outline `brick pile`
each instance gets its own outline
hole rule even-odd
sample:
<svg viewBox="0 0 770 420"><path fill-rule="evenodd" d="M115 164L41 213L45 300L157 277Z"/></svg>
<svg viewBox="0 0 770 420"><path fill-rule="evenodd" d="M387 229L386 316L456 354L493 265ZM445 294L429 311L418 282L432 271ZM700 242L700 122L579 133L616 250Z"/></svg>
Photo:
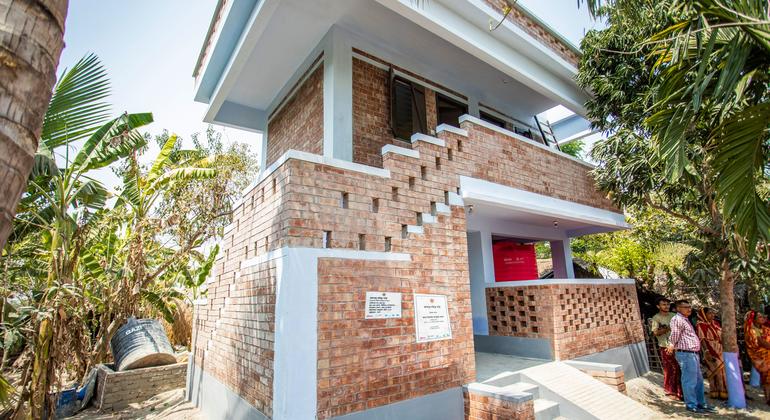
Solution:
<svg viewBox="0 0 770 420"><path fill-rule="evenodd" d="M160 393L184 387L187 373L187 362L169 365L137 369L127 371L117 372L105 365L97 365L97 377L94 395L93 405L101 411L116 411L126 408L131 404L141 402Z"/></svg>

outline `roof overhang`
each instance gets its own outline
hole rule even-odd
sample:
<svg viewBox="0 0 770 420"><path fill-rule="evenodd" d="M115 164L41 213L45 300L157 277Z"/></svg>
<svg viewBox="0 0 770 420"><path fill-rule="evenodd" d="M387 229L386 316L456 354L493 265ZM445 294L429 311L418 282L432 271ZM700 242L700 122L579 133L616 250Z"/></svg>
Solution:
<svg viewBox="0 0 770 420"><path fill-rule="evenodd" d="M516 223L543 230L557 231L569 237L627 229L631 227L626 221L623 214L518 189L483 180L461 176L460 181L461 195L466 206L473 205L473 214L490 219Z"/></svg>
<svg viewBox="0 0 770 420"><path fill-rule="evenodd" d="M481 87L492 70L500 74L498 82L507 75L510 79L508 83L519 87L521 100L535 100L539 106L560 103L580 114L584 114L583 104L588 96L572 81L577 69L512 23L506 21L495 31L488 31L488 19L498 13L479 0L432 0L419 7L411 0L321 0L310 2L299 0L232 0L224 3L217 25L212 25L211 33L201 57L195 92L195 101L210 104L203 121L259 131L264 129L268 115L285 86L292 82L330 28L337 26L391 52L394 56L419 46L440 59L434 45L447 52L452 48L465 54L466 59L456 60L457 69L437 64L428 76L446 80L446 86L452 87L455 80ZM466 72L483 64L489 68L476 79L449 74L463 67ZM413 34L412 45L388 45L391 39L404 38L404 29ZM495 93L500 90L485 86L483 90ZM456 57L456 53L446 55Z"/></svg>

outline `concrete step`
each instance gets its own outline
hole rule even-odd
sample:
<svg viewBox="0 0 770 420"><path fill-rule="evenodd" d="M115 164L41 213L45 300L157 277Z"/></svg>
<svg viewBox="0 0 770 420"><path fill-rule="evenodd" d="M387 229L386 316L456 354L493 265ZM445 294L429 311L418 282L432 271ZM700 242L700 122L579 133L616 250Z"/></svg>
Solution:
<svg viewBox="0 0 770 420"><path fill-rule="evenodd" d="M552 420L560 416L559 405L557 402L539 398L534 400L534 404L535 420Z"/></svg>
<svg viewBox="0 0 770 420"><path fill-rule="evenodd" d="M538 399L540 396L539 388L538 385L533 384L525 382L518 382L513 384L502 387L504 389L510 391L522 393L528 393L532 395L534 399Z"/></svg>

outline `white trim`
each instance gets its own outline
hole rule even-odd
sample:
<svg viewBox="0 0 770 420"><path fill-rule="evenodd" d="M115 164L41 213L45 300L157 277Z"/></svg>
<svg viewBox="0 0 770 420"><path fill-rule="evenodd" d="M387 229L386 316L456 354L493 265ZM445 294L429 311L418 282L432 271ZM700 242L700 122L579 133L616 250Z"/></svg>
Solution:
<svg viewBox="0 0 770 420"><path fill-rule="evenodd" d="M464 201L463 197L456 193L450 191L448 195L449 201L448 205L453 206L451 205L458 206L464 206Z"/></svg>
<svg viewBox="0 0 770 420"><path fill-rule="evenodd" d="M550 152L569 159L593 169L596 166L560 151L537 142L510 131L467 114L464 114L459 119L460 123L467 122L482 126L489 129L524 142L528 143Z"/></svg>
<svg viewBox="0 0 770 420"><path fill-rule="evenodd" d="M232 53L229 58L228 62L219 76L219 79L209 99L209 106L203 118L204 122L215 123L215 118L249 59L254 48L265 29L273 13L281 0L262 0L257 2ZM205 68L201 74L205 74Z"/></svg>
<svg viewBox="0 0 770 420"><path fill-rule="evenodd" d="M423 234L424 230L423 226L409 225L406 226L406 231L407 233L418 234Z"/></svg>
<svg viewBox="0 0 770 420"><path fill-rule="evenodd" d="M460 135L466 137L468 137L468 131L445 123L442 123L436 127L436 132L437 134L441 132L445 131Z"/></svg>
<svg viewBox="0 0 770 420"><path fill-rule="evenodd" d="M480 0L470 0L464 1L434 0L421 7L415 6L413 0L375 0L464 51L487 63L531 88L581 115L585 115L584 103L589 96L575 84L573 79L577 69L572 65L510 21L504 20L497 31L490 31L486 24L479 25L473 21L487 22L491 18L501 17L498 13Z"/></svg>
<svg viewBox="0 0 770 420"><path fill-rule="evenodd" d="M453 93L447 91L434 83L429 81L429 78L415 72L411 72L424 79L419 79L394 67L393 72L395 76L405 79L411 82L427 88L464 104L469 105L469 99L463 98ZM390 66L381 62L353 51L352 55L353 57L385 71L390 71ZM356 48L363 51L368 48ZM390 64L395 66L397 65L392 63Z"/></svg>
<svg viewBox="0 0 770 420"><path fill-rule="evenodd" d="M526 191L483 180L460 175L460 184L463 199L474 200L491 203L507 208L523 212L548 216L616 229L625 229L630 227L623 214L614 212Z"/></svg>
<svg viewBox="0 0 770 420"><path fill-rule="evenodd" d="M416 133L411 136L411 143L413 144L420 141L436 145L441 147L445 147L446 145L445 141L441 139L435 137L420 133Z"/></svg>
<svg viewBox="0 0 770 420"><path fill-rule="evenodd" d="M363 174L385 178L391 178L390 171L388 170L343 160L291 149L286 152L278 159L265 169L256 181L243 190L242 195L244 197L249 193L266 178L270 175L288 160L293 159L335 167L340 169L363 173Z"/></svg>
<svg viewBox="0 0 770 420"><path fill-rule="evenodd" d="M225 235L232 231L235 227L236 225L235 223L231 223L224 227L223 231L223 235ZM233 207L234 209L240 206L242 204L240 203L236 206L235 204ZM242 198L241 200L238 201L242 201Z"/></svg>
<svg viewBox="0 0 770 420"><path fill-rule="evenodd" d="M276 279L273 381L273 418L277 420L315 418L317 411L318 309L318 259L323 258L411 262L411 255L403 253L377 252L342 249L304 248L284 247L242 262L244 267L251 267L267 261L275 261L275 273ZM304 395L299 400L295 395Z"/></svg>
<svg viewBox="0 0 770 420"><path fill-rule="evenodd" d="M279 258L282 258L292 252L306 252L313 255L318 258L330 258L387 261L411 261L411 255L407 253L403 253L372 251L365 251L348 249L334 248L283 247L242 261L241 266L242 270L248 268Z"/></svg>
<svg viewBox="0 0 770 420"><path fill-rule="evenodd" d="M384 155L388 153L392 153L419 159L420 155L419 151L414 150L401 147L390 144L383 146L381 150L381 154Z"/></svg>
<svg viewBox="0 0 770 420"><path fill-rule="evenodd" d="M539 286L544 285L635 285L635 279L540 279L536 280L509 281L505 282L486 283L486 288L511 287Z"/></svg>
<svg viewBox="0 0 770 420"><path fill-rule="evenodd" d="M450 206L444 203L436 203L436 211L437 213L446 214L451 214L451 210Z"/></svg>

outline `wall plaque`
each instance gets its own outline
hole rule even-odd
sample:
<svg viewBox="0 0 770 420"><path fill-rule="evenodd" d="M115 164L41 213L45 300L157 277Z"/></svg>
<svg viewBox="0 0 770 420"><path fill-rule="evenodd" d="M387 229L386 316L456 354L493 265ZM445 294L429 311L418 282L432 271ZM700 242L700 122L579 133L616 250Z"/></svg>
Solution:
<svg viewBox="0 0 770 420"><path fill-rule="evenodd" d="M402 301L402 297L401 293L391 292L366 292L365 319L380 319L401 318Z"/></svg>
<svg viewBox="0 0 770 420"><path fill-rule="evenodd" d="M448 312L447 295L421 294L414 294L414 306L415 316L416 338L416 342L426 342L449 339L452 337L450 321Z"/></svg>

